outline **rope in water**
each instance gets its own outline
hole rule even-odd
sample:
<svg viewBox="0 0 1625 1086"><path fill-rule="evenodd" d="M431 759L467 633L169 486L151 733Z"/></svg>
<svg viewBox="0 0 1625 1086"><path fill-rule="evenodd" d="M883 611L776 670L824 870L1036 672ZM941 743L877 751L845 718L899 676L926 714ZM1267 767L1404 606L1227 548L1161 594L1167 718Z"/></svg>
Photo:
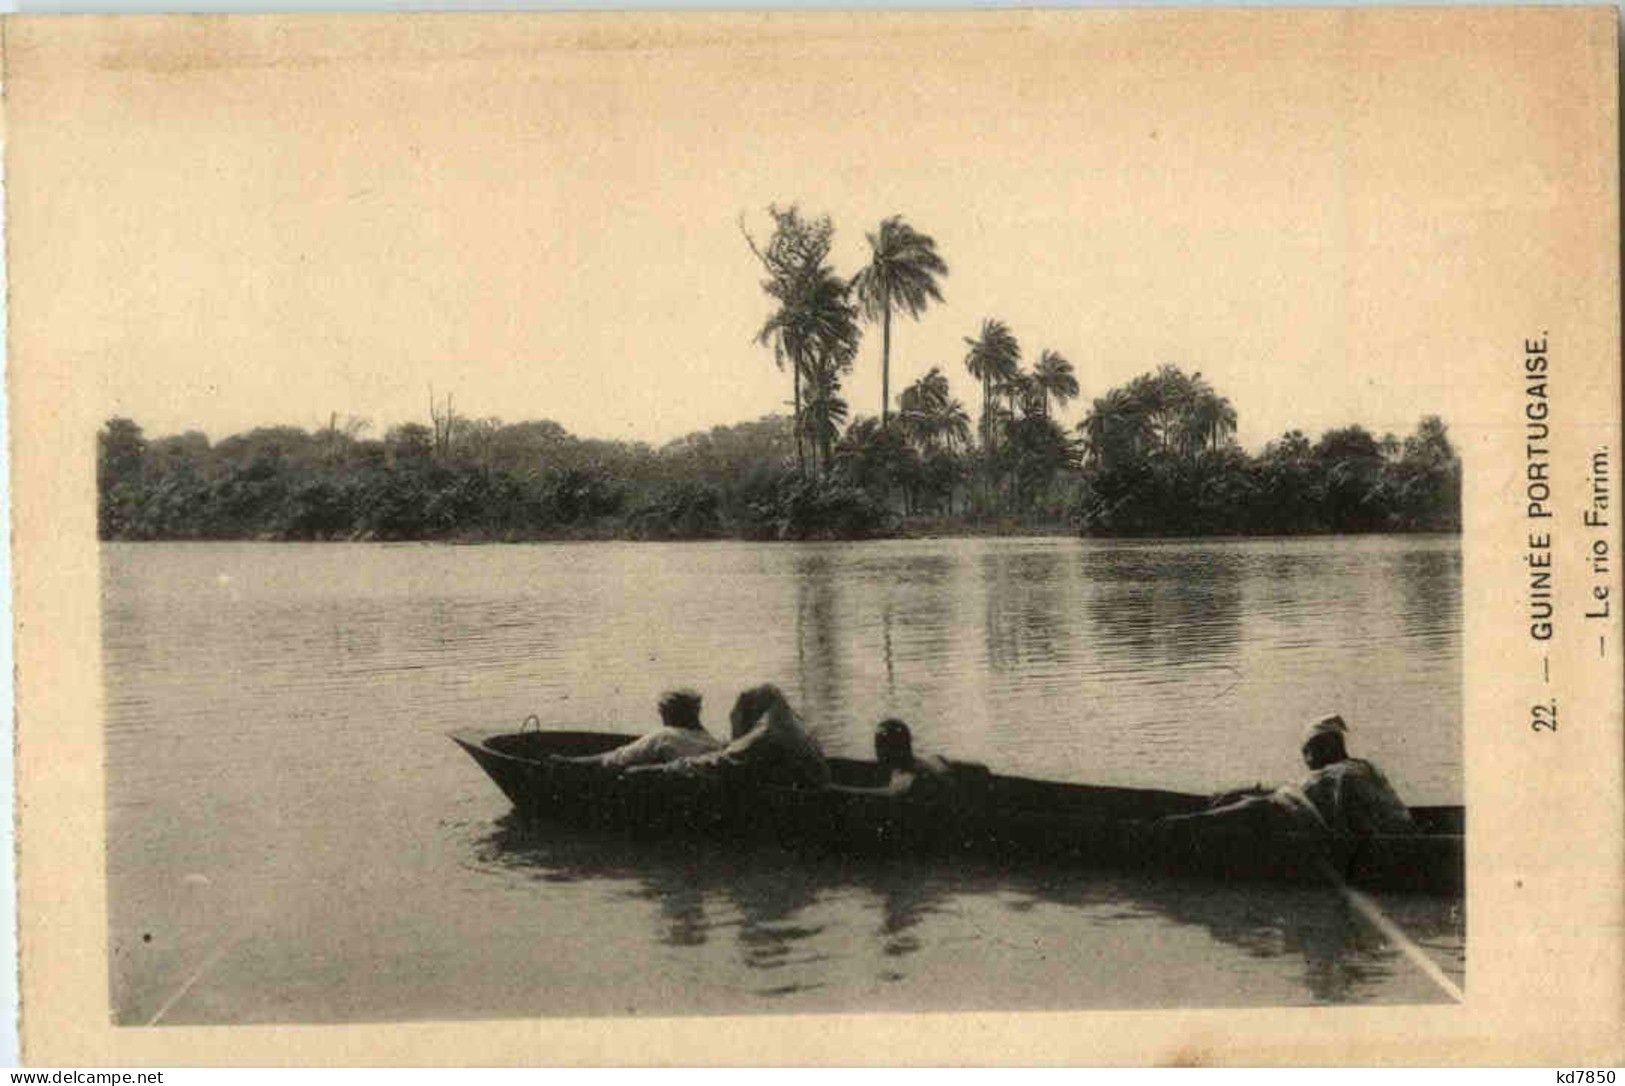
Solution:
<svg viewBox="0 0 1625 1086"><path fill-rule="evenodd" d="M1449 978L1432 958L1420 947L1365 894L1348 885L1337 871L1323 862L1322 868L1325 875L1360 916L1368 922L1444 992L1457 1002L1465 1002L1464 991Z"/></svg>
<svg viewBox="0 0 1625 1086"><path fill-rule="evenodd" d="M164 1002L146 1024L150 1026L157 1025L165 1016L218 961L225 953L236 945L239 939L234 935L223 939L218 943L197 968L168 999Z"/></svg>

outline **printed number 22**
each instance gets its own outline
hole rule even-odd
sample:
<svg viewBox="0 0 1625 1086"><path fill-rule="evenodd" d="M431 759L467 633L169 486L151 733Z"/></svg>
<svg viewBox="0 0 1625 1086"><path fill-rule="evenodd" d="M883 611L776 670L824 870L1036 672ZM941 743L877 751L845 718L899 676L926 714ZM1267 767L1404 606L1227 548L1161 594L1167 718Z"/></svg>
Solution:
<svg viewBox="0 0 1625 1086"><path fill-rule="evenodd" d="M1555 701L1545 704L1535 704L1530 707L1530 728L1535 731L1548 731L1555 732L1557 728L1557 711Z"/></svg>

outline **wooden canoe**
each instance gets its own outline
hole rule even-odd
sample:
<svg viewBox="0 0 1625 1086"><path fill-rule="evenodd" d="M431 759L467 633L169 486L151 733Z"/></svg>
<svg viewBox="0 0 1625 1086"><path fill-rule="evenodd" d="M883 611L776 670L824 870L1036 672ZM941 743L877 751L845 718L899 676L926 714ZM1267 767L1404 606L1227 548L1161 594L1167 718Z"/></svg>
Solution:
<svg viewBox="0 0 1625 1086"><path fill-rule="evenodd" d="M830 757L834 789L777 787L749 780L655 774L620 775L594 766L551 761L549 755L568 757L603 753L633 739L631 735L580 731L533 731L517 733L459 732L450 737L482 767L524 817L538 821L619 829L640 835L691 834L771 840L789 846L847 853L966 854L1006 861L1144 869L1231 879L1325 881L1328 864L1351 884L1370 888L1460 895L1464 881L1464 813L1461 807L1413 807L1418 834L1353 840L1208 829L1170 833L1153 832L1149 823L1165 815L1195 812L1207 806L1209 797L1168 791L1068 784L991 774L983 766L963 765L956 795L925 801L842 790L883 785L886 776L877 763Z"/></svg>

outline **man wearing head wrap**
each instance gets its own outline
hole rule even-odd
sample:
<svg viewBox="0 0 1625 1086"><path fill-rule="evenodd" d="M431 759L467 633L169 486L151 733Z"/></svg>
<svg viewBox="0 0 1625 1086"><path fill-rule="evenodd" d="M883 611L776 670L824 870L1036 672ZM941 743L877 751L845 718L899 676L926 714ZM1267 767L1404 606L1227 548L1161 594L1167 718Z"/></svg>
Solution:
<svg viewBox="0 0 1625 1086"><path fill-rule="evenodd" d="M1308 724L1302 744L1302 756L1312 774L1299 786L1280 789L1277 794L1290 803L1306 802L1331 833L1338 836L1366 836L1415 832L1410 813L1379 769L1368 761L1349 757L1346 748L1347 725L1339 715L1327 715Z"/></svg>
<svg viewBox="0 0 1625 1086"><path fill-rule="evenodd" d="M1300 784L1224 797L1207 811L1164 819L1165 824L1214 821L1250 823L1260 830L1285 830L1355 837L1412 833L1415 828L1408 808L1399 798L1381 772L1370 762L1349 757L1346 747L1347 723L1337 714L1317 718L1306 727L1301 750L1304 761L1312 773Z"/></svg>
<svg viewBox="0 0 1625 1086"><path fill-rule="evenodd" d="M558 760L595 764L618 770L638 766L660 764L717 750L723 745L703 729L700 719L701 695L690 690L681 689L664 692L658 704L662 727L620 747L599 755Z"/></svg>

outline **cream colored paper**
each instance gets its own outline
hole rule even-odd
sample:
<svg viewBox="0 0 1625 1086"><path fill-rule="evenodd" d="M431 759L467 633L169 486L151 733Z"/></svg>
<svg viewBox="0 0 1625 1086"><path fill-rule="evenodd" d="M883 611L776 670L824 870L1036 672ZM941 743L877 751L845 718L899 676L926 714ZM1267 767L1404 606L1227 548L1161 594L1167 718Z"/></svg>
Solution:
<svg viewBox="0 0 1625 1086"><path fill-rule="evenodd" d="M1583 479L1599 446L1620 462L1616 11L1610 8L1102 12L154 17L9 17L4 26L17 679L19 872L23 1058L31 1065L606 1063L1449 1063L1618 1064L1625 1055L1620 580L1585 573L1588 548L1602 537L1620 559L1620 534L1581 526ZM1260 186L1303 191L1287 228L1342 263L1332 341L1313 364L1369 369L1371 405L1440 402L1464 461L1465 752L1470 860L1467 1001L1454 1006L947 1015L846 1015L796 1019L417 1022L263 1028L115 1028L109 1026L94 435L141 387L163 386L179 420L250 390L255 415L229 430L351 408L401 415L439 364L461 397L493 401L530 366L543 363L564 401L627 397L590 367L513 357L508 328L556 275L514 238L500 180L524 158L497 117L528 104L546 110L562 150L584 131L623 137L560 155L530 183L529 198L566 217L584 186L625 186L624 221L672 216L736 251L735 208L705 205L706 179L684 171L684 141L781 141L807 166L760 178L762 192L822 210L867 186L922 219L980 215L989 231L1036 200L1070 207L1114 230L1112 186L1168 183L1154 174L1056 183L1044 162L1065 156L1085 121L1117 140L1188 139L1209 181L1170 185L1159 215L1248 240L1233 199ZM1546 645L1528 636L1523 353L1530 338L1546 340L1553 368L1555 515L1561 629ZM279 223L244 213L244 206L332 216L327 248L308 255L312 286L293 283ZM777 408L736 390L718 362L684 360L716 386L707 423ZM395 203L407 191L440 210L422 229L440 262L416 269ZM196 304L224 276L254 300L257 335ZM345 317L377 311L404 355L385 359L345 338ZM962 207L966 179L1017 162L1003 207ZM699 426L693 405L656 394L640 405L654 434ZM639 128L639 100L682 96L692 129ZM305 162L269 155L254 116L303 129ZM856 112L873 120L873 158L841 152L842 170L823 170ZM1093 316L1105 326L1155 323L1188 299L1162 299ZM884 101L928 97L918 131L889 131ZM1247 267L1271 321L1288 268ZM1302 397L1312 377L1262 374L1256 396ZM1612 583L1614 618L1581 619L1592 583ZM1258 149L1262 114L1290 118L1276 156ZM676 273L703 282L718 259L699 241ZM404 306L391 264L445 307ZM1558 733L1531 731L1529 705L1557 698ZM300 368L275 344L327 348L322 366ZM1033 276L1087 254L1045 253L1028 260ZM1233 344L1256 342L1253 314L1235 313ZM1323 175L1292 175L1304 158L1336 165ZM190 347L203 328L218 349L205 358ZM496 277L480 261L510 260Z"/></svg>

